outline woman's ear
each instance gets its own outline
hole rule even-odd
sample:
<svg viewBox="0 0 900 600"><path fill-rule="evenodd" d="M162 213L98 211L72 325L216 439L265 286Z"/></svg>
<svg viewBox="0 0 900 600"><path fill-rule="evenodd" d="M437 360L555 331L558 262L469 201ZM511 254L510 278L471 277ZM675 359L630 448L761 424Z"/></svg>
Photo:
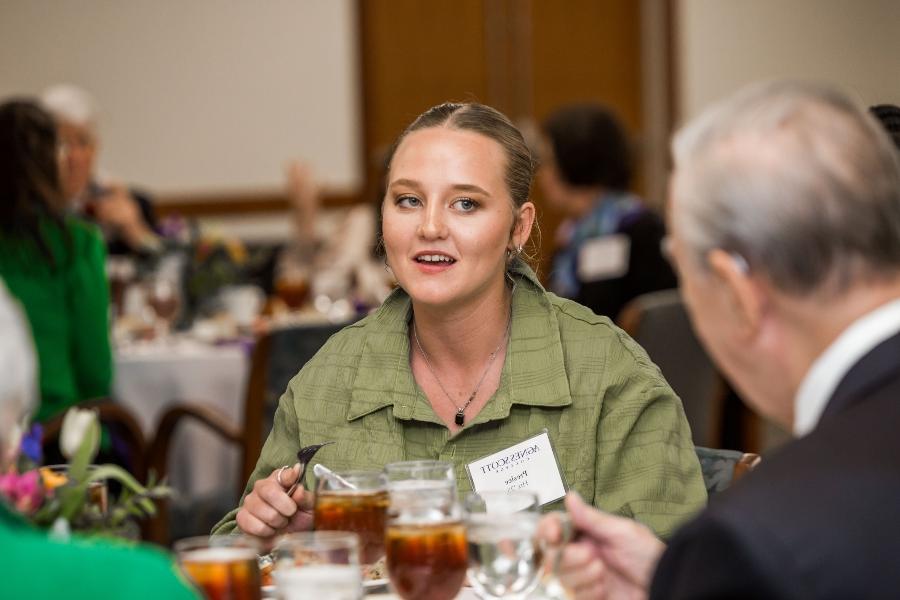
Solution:
<svg viewBox="0 0 900 600"><path fill-rule="evenodd" d="M713 249L707 255L707 260L713 275L723 287L726 302L731 309L731 313L738 330L744 337L751 338L759 331L765 308L765 295L752 275L747 262L743 256L720 249Z"/></svg>
<svg viewBox="0 0 900 600"><path fill-rule="evenodd" d="M529 201L523 204L518 210L516 220L513 227L512 237L511 241L515 249L517 249L524 245L530 237L536 214L536 210L534 204Z"/></svg>

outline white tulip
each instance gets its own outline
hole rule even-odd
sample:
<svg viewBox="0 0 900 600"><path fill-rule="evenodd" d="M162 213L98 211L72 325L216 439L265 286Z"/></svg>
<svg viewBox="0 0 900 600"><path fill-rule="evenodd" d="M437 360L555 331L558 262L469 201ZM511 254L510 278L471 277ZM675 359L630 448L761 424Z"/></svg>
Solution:
<svg viewBox="0 0 900 600"><path fill-rule="evenodd" d="M90 409L81 409L74 407L68 410L63 419L59 441L60 449L62 453L70 461L78 450L84 439L85 435L93 423L97 421L97 415L95 411Z"/></svg>

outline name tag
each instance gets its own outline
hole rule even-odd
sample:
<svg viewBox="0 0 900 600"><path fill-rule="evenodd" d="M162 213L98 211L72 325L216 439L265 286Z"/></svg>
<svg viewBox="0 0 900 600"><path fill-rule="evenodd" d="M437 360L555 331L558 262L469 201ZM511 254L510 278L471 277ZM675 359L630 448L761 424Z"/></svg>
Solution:
<svg viewBox="0 0 900 600"><path fill-rule="evenodd" d="M624 234L613 234L586 241L579 250L577 274L580 280L584 282L590 282L616 278L624 276L628 270L630 254L630 239Z"/></svg>
<svg viewBox="0 0 900 600"><path fill-rule="evenodd" d="M566 494L566 485L563 479L554 448L546 430L526 440L495 453L476 460L466 465L473 489L477 492L505 490L525 490L536 492L540 506L557 500Z"/></svg>

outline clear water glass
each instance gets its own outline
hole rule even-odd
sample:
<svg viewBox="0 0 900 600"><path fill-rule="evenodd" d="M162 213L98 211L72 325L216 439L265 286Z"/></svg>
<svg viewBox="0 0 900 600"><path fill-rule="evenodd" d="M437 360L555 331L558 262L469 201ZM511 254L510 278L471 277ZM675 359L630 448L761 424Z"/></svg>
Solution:
<svg viewBox="0 0 900 600"><path fill-rule="evenodd" d="M290 534L280 538L273 551L275 562L273 577L278 597L287 600L310 599L313 589L315 600L359 600L363 596L362 573L359 561L359 538L355 533L334 531L315 531Z"/></svg>
<svg viewBox="0 0 900 600"><path fill-rule="evenodd" d="M542 548L536 536L540 514L537 496L532 492L517 490L475 493L467 495L465 503L468 549L468 580L480 598L488 599L505 598L518 599L525 598L538 584L542 570Z"/></svg>

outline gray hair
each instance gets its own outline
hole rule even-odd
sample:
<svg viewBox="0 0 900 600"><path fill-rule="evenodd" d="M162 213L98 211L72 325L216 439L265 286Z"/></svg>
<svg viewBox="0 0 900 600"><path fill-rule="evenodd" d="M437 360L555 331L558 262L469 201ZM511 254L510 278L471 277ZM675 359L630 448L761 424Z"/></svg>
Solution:
<svg viewBox="0 0 900 600"><path fill-rule="evenodd" d="M87 91L70 84L57 84L45 90L41 95L40 99L41 105L59 121L64 121L94 130L96 125L97 113L97 107L95 101Z"/></svg>
<svg viewBox="0 0 900 600"><path fill-rule="evenodd" d="M900 270L900 160L888 137L875 121L840 92L822 86L793 82L777 82L751 87L718 104L687 125L675 137L672 144L676 172L672 188L673 201L677 206L671 214L694 261L705 266L708 251L718 248L741 255L753 269L760 269L779 289L800 295L821 291L839 292L858 280L894 275Z"/></svg>
<svg viewBox="0 0 900 600"><path fill-rule="evenodd" d="M0 279L0 364L2 368L0 375L0 463L11 449L10 445L17 444L21 432L18 428L23 417L30 413L36 400L36 372L35 355L29 329L21 311L7 291L2 279Z"/></svg>

